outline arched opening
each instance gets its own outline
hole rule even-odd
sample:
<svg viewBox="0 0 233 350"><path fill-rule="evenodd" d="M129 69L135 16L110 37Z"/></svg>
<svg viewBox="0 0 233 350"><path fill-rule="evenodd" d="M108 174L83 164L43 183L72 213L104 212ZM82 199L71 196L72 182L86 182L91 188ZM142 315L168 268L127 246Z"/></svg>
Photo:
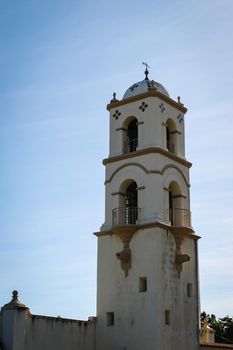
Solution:
<svg viewBox="0 0 233 350"><path fill-rule="evenodd" d="M180 186L174 181L172 181L169 186L168 197L168 205L169 207L168 212L169 220L172 226L186 226L191 227L191 215L189 210L188 209L184 209L184 206L182 202L183 197L184 197L181 192Z"/></svg>
<svg viewBox="0 0 233 350"><path fill-rule="evenodd" d="M180 192L180 188L178 184L174 181L172 181L169 186L169 221L170 221L172 226L177 226L177 219L178 211L181 207L180 199L181 201Z"/></svg>
<svg viewBox="0 0 233 350"><path fill-rule="evenodd" d="M128 153L136 151L138 146L138 122L136 118L132 117L129 118L128 117L124 124L125 133L124 142L123 149L124 147L124 153Z"/></svg>
<svg viewBox="0 0 233 350"><path fill-rule="evenodd" d="M136 224L139 218L140 210L140 208L138 208L138 197L137 184L135 181L131 180L127 180L121 185L119 195L119 207L114 209L113 210L113 225L132 225Z"/></svg>
<svg viewBox="0 0 233 350"><path fill-rule="evenodd" d="M179 185L174 181L172 181L169 186L169 209L174 209L179 208L181 207L180 198L181 193Z"/></svg>
<svg viewBox="0 0 233 350"><path fill-rule="evenodd" d="M166 125L166 146L169 152L176 153L176 142L177 144L176 135L176 126L173 120L169 119L168 118Z"/></svg>
<svg viewBox="0 0 233 350"><path fill-rule="evenodd" d="M138 128L137 121L135 118L129 125L128 127L127 134L128 152L131 152L136 151L138 144Z"/></svg>
<svg viewBox="0 0 233 350"><path fill-rule="evenodd" d="M137 213L138 205L138 199L137 186L136 182L132 182L127 188L125 194L125 223L128 224L135 224L138 218L138 211Z"/></svg>

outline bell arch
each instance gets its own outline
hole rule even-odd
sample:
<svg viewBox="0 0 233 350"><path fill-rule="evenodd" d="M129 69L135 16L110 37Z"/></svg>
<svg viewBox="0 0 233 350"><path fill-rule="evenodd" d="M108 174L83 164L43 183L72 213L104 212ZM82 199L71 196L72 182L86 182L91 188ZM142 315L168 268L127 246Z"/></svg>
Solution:
<svg viewBox="0 0 233 350"><path fill-rule="evenodd" d="M184 198L184 195L182 194L180 185L175 181L174 180L170 182L168 189L168 221L169 219L171 225L174 226L186 226L191 227L191 215L189 209L187 209L184 200L187 201L187 198Z"/></svg>
<svg viewBox="0 0 233 350"><path fill-rule="evenodd" d="M113 225L126 225L133 224L133 225L137 223L139 210L138 205L138 199L137 182L132 179L126 179L121 185L119 191L119 207L114 209L113 210Z"/></svg>
<svg viewBox="0 0 233 350"><path fill-rule="evenodd" d="M175 181L172 181L169 185L168 191L169 195L169 210L172 210L179 209L182 207L181 198L181 192L179 184Z"/></svg>
<svg viewBox="0 0 233 350"><path fill-rule="evenodd" d="M136 151L138 146L138 122L137 118L133 117L129 117L124 121L123 126L124 131L125 129L123 140L123 147L124 153L128 153Z"/></svg>
<svg viewBox="0 0 233 350"><path fill-rule="evenodd" d="M173 153L177 153L177 141L176 126L175 122L172 119L168 118L166 124L166 148L167 148L169 152Z"/></svg>

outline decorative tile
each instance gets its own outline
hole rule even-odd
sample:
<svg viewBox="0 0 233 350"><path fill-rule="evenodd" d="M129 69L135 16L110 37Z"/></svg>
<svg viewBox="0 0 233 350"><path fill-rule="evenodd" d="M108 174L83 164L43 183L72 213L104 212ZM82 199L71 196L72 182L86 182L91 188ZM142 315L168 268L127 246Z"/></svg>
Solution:
<svg viewBox="0 0 233 350"><path fill-rule="evenodd" d="M159 107L162 113L165 111L165 105L164 107L163 103L160 103Z"/></svg>
<svg viewBox="0 0 233 350"><path fill-rule="evenodd" d="M121 114L121 111L120 113L117 109L113 115L113 119L114 118L117 120Z"/></svg>
<svg viewBox="0 0 233 350"><path fill-rule="evenodd" d="M178 120L180 124L183 122L183 117L180 113L177 117Z"/></svg>
<svg viewBox="0 0 233 350"><path fill-rule="evenodd" d="M146 111L144 110L149 106L143 101L141 105L139 106L139 110L140 108L142 112Z"/></svg>
<svg viewBox="0 0 233 350"><path fill-rule="evenodd" d="M135 85L133 85L129 88L132 92L133 91L140 85L136 84L133 84Z"/></svg>

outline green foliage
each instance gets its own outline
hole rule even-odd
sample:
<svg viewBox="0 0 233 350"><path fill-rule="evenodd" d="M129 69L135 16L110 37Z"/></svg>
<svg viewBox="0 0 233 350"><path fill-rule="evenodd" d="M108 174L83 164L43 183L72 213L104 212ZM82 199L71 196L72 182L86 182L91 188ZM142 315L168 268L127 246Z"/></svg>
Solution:
<svg viewBox="0 0 233 350"><path fill-rule="evenodd" d="M222 343L233 344L233 318L228 316L228 315L222 318L217 319L215 315L212 314L210 315L205 312L201 312L201 324L203 325L204 320L207 320L208 324L215 332L215 342L218 343Z"/></svg>

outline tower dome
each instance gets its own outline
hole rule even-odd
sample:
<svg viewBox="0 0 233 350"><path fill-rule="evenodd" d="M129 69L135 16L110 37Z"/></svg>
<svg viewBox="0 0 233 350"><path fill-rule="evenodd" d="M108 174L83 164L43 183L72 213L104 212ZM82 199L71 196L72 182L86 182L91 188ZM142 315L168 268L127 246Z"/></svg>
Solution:
<svg viewBox="0 0 233 350"><path fill-rule="evenodd" d="M156 88L160 93L169 97L169 93L168 92L163 85L153 80L148 80L150 79L146 78L145 79L141 81L134 84L127 89L123 96L123 99L125 99L141 94L146 92L150 89L152 88Z"/></svg>
<svg viewBox="0 0 233 350"><path fill-rule="evenodd" d="M170 97L168 92L163 85L153 80L149 80L148 76L149 74L149 72L147 68L149 67L147 63L142 63L146 66L145 75L145 79L141 81L134 84L127 89L123 96L123 99L125 99L138 95L142 94L153 88L154 88L164 95L168 97Z"/></svg>

